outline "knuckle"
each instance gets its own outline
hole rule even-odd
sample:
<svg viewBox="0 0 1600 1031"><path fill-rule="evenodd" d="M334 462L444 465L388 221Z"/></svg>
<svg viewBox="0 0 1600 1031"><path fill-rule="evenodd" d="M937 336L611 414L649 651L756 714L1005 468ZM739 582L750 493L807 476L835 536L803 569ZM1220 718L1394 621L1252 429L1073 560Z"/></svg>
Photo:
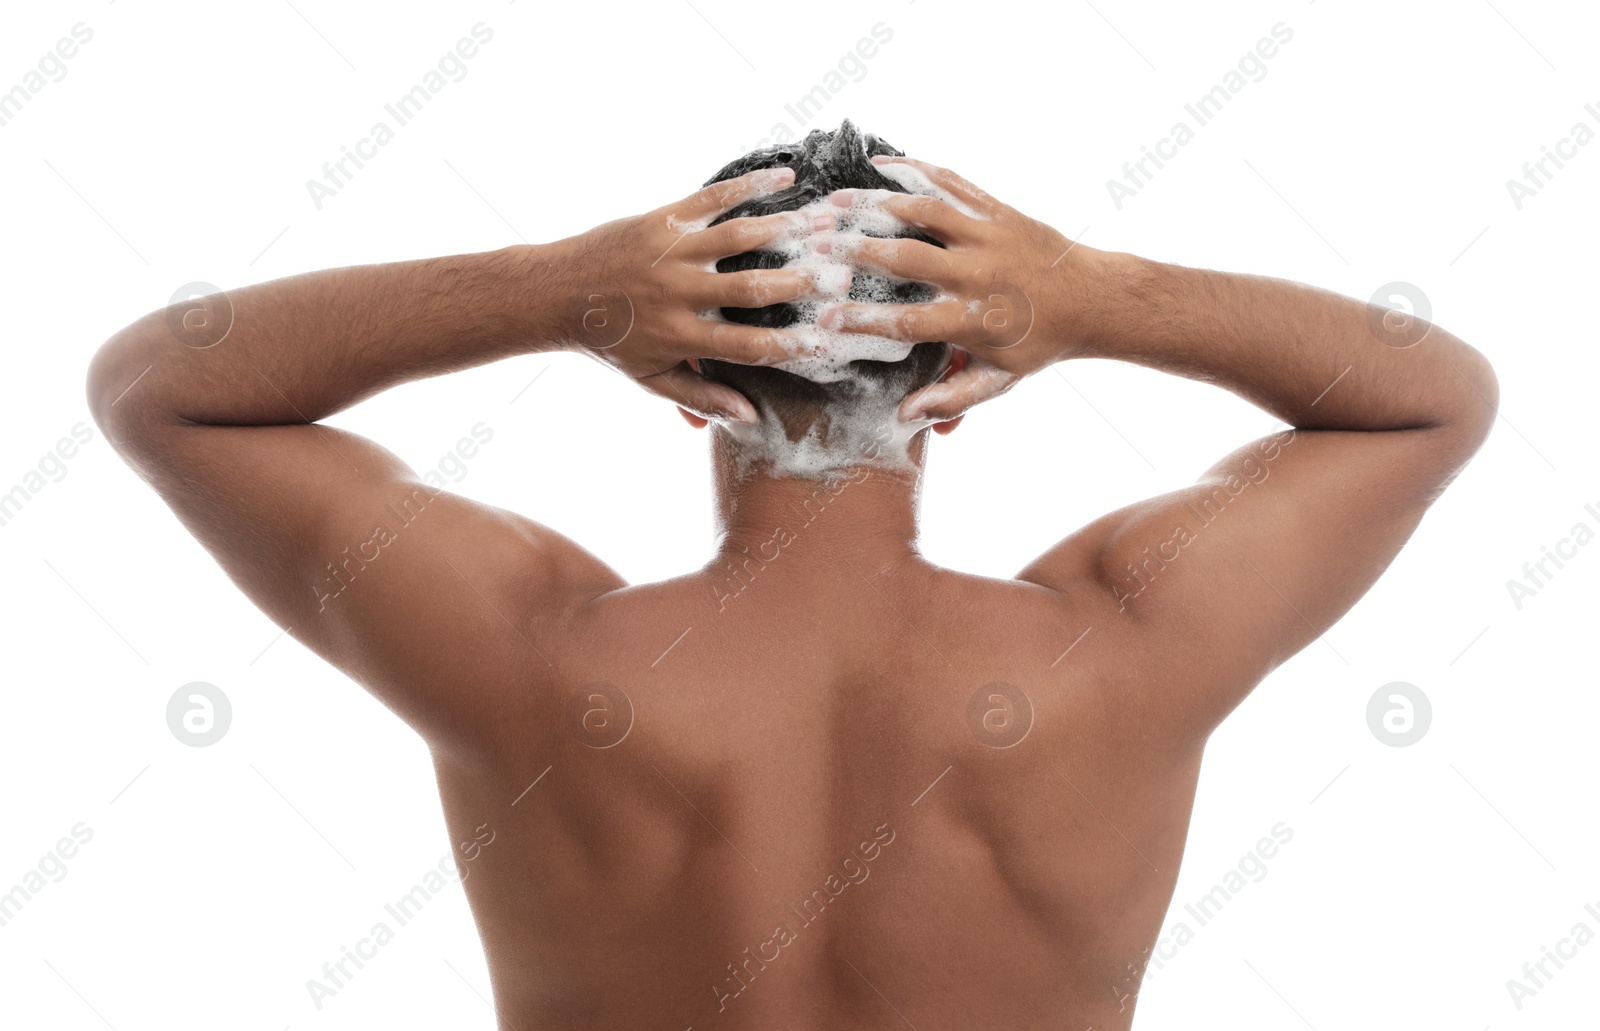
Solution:
<svg viewBox="0 0 1600 1031"><path fill-rule="evenodd" d="M928 320L926 314L919 310L911 310L902 314L897 318L895 326L900 335L908 339L914 338L919 339L926 335L928 328Z"/></svg>
<svg viewBox="0 0 1600 1031"><path fill-rule="evenodd" d="M790 356L791 348L787 339L780 330L765 329L753 331L747 336L748 346L747 358L754 363L765 365L774 364Z"/></svg>
<svg viewBox="0 0 1600 1031"><path fill-rule="evenodd" d="M728 344L730 352L736 360L743 364L760 365L770 364L768 338L765 332L742 326L737 326L739 331L730 335Z"/></svg>
<svg viewBox="0 0 1600 1031"><path fill-rule="evenodd" d="M737 323L724 323L717 326L715 339L718 346L727 357L738 358L741 354L745 345L746 327Z"/></svg>
<svg viewBox="0 0 1600 1031"><path fill-rule="evenodd" d="M907 220L916 207L916 203L921 199L921 195L907 191L890 191L881 204L902 220Z"/></svg>
<svg viewBox="0 0 1600 1031"><path fill-rule="evenodd" d="M934 213L935 198L920 194L915 194L909 196L903 204L903 210L908 219L920 225L926 225Z"/></svg>
<svg viewBox="0 0 1600 1031"><path fill-rule="evenodd" d="M755 270L748 270L736 274L733 294L740 307L756 308L764 305L768 290L764 281L760 278Z"/></svg>
<svg viewBox="0 0 1600 1031"><path fill-rule="evenodd" d="M726 181L711 185L703 190L698 198L701 202L700 207L713 209L720 211L728 206L728 185Z"/></svg>
<svg viewBox="0 0 1600 1031"><path fill-rule="evenodd" d="M739 331L744 328L736 324L726 323L720 323L713 327L711 335L711 342L722 356L736 359L741 356L741 352L744 341L743 335Z"/></svg>
<svg viewBox="0 0 1600 1031"><path fill-rule="evenodd" d="M915 256L915 275L924 280L937 279L942 280L948 278L953 268L950 256L944 251L924 245L913 246L909 241L906 248L908 256Z"/></svg>
<svg viewBox="0 0 1600 1031"><path fill-rule="evenodd" d="M718 185L719 191L717 198L719 205L725 208L730 207L741 201L744 197L750 184L749 176L744 176L724 181Z"/></svg>
<svg viewBox="0 0 1600 1031"><path fill-rule="evenodd" d="M870 237L866 237L858 240L834 243L834 255L844 257L856 263L875 270L887 271L894 262L894 252L886 240Z"/></svg>
<svg viewBox="0 0 1600 1031"><path fill-rule="evenodd" d="M738 241L744 252L758 249L770 241L783 226L782 216L770 216L759 218L747 217L735 220L742 223L738 230Z"/></svg>
<svg viewBox="0 0 1600 1031"><path fill-rule="evenodd" d="M759 234L758 227L752 224L753 220L745 218L731 220L725 224L725 230L727 245L724 249L731 253L744 253L752 248Z"/></svg>

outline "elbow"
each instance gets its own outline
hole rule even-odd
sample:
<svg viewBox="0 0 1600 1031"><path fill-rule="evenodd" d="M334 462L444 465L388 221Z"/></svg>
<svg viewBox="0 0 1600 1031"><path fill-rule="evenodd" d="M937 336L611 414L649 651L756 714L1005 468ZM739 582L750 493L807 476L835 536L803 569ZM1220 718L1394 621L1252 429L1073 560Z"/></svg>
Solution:
<svg viewBox="0 0 1600 1031"><path fill-rule="evenodd" d="M1449 374L1455 400L1451 407L1452 414L1443 420L1448 434L1455 442L1463 462L1477 451L1488 437L1497 418L1500 398L1498 379L1490 362L1483 354L1469 345L1461 342L1448 359Z"/></svg>
<svg viewBox="0 0 1600 1031"><path fill-rule="evenodd" d="M90 360L85 379L85 396L92 417L108 440L122 452L121 443L133 438L136 429L149 421L149 416L157 410L155 385L158 377L158 349L150 345L147 325L141 320L116 333L98 348Z"/></svg>
<svg viewBox="0 0 1600 1031"><path fill-rule="evenodd" d="M1488 358L1471 346L1464 345L1462 360L1452 362L1453 369L1466 386L1468 414L1463 419L1474 438L1473 443L1474 450L1486 439L1498 415L1500 393L1498 379Z"/></svg>
<svg viewBox="0 0 1600 1031"><path fill-rule="evenodd" d="M115 416L117 407L124 404L126 396L138 385L139 371L133 369L134 361L123 331L106 342L94 353L87 370L85 386L86 400L94 420L104 431ZM130 406L122 408L124 412L129 411Z"/></svg>

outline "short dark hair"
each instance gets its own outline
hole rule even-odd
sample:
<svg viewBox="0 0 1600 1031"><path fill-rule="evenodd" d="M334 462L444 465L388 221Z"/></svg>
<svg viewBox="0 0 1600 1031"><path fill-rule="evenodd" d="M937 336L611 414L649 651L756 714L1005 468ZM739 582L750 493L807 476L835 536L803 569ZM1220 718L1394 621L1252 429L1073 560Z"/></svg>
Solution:
<svg viewBox="0 0 1600 1031"><path fill-rule="evenodd" d="M903 156L903 152L873 134L863 134L846 118L837 131L813 130L799 143L774 145L752 151L723 167L703 185L709 185L762 169L785 166L795 169L795 179L787 189L739 204L710 223L714 226L731 218L752 217L799 209L840 189L876 189L907 193L906 187L882 174L868 159L876 155ZM832 404L848 404L868 391L880 396L891 388L899 398L933 381L943 368L948 346L942 342L917 343L903 360L895 361L854 360L845 379L819 383L781 369L704 358L699 365L706 378L725 383L746 395L763 415L770 413L786 426L803 424ZM894 303L917 303L932 300L935 290L921 283L892 283L880 277L857 272L849 298L856 301L886 290ZM767 328L787 328L801 318L794 304L781 303L758 308L720 308L722 316L732 322ZM720 259L715 266L719 273L782 267L787 260L779 253L758 250ZM945 244L912 227L897 235L941 247Z"/></svg>

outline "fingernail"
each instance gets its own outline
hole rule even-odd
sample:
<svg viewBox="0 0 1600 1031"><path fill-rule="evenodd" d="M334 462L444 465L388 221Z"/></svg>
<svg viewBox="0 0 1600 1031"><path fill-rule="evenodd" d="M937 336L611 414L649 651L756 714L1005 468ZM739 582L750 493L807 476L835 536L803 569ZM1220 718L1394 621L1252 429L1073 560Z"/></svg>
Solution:
<svg viewBox="0 0 1600 1031"><path fill-rule="evenodd" d="M794 179L795 175L794 169L790 167L785 166L773 169L770 172L771 181L778 183L785 183Z"/></svg>
<svg viewBox="0 0 1600 1031"><path fill-rule="evenodd" d="M819 315L817 321L817 325L825 329L832 329L837 327L841 321L841 317L837 307L830 306L822 311Z"/></svg>
<svg viewBox="0 0 1600 1031"><path fill-rule="evenodd" d="M818 240L813 245L813 249L816 253L823 254L831 254L832 250L832 242L827 240Z"/></svg>
<svg viewBox="0 0 1600 1031"><path fill-rule="evenodd" d="M849 208L853 202L853 195L851 191L847 190L837 191L830 195L831 202L837 206Z"/></svg>
<svg viewBox="0 0 1600 1031"><path fill-rule="evenodd" d="M836 221L833 215L829 214L822 214L814 217L812 221L812 226L814 230L825 230L833 227Z"/></svg>
<svg viewBox="0 0 1600 1031"><path fill-rule="evenodd" d="M870 160L875 165L880 165L893 162L895 158L889 155L873 155Z"/></svg>

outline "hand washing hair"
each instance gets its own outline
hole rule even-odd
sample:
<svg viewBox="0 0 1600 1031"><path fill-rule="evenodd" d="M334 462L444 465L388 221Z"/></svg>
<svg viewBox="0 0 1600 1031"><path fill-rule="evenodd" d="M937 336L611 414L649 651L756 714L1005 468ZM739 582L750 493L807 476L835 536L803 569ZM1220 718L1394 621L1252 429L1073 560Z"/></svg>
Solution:
<svg viewBox="0 0 1600 1031"><path fill-rule="evenodd" d="M860 464L911 466L906 443L921 428L898 421L898 404L909 394L941 377L952 349L942 342L912 344L863 334L824 330L815 321L826 300L774 304L759 308L720 308L720 316L731 322L760 327L801 329L811 344L810 354L772 366L748 366L705 358L698 365L706 377L736 388L751 401L761 419L757 425L719 424L736 443L735 450L747 473L760 468L769 475L829 478ZM876 155L904 156L900 150L844 120L837 131L813 130L803 141L760 148L726 165L708 180L705 186L764 168L785 166L795 169L795 180L786 189L738 205L711 223L826 205L830 194L839 190L911 192L899 179L886 176L869 159ZM934 299L935 290L926 284L905 282L851 267L844 247L827 256L811 250L809 234L798 232L763 249L723 258L715 266L720 273L757 269L816 267L821 281L843 282L853 270L849 301L914 304ZM837 219L836 237L911 238L942 248L943 243L900 221L873 203L870 194L859 194L851 208L826 207Z"/></svg>

